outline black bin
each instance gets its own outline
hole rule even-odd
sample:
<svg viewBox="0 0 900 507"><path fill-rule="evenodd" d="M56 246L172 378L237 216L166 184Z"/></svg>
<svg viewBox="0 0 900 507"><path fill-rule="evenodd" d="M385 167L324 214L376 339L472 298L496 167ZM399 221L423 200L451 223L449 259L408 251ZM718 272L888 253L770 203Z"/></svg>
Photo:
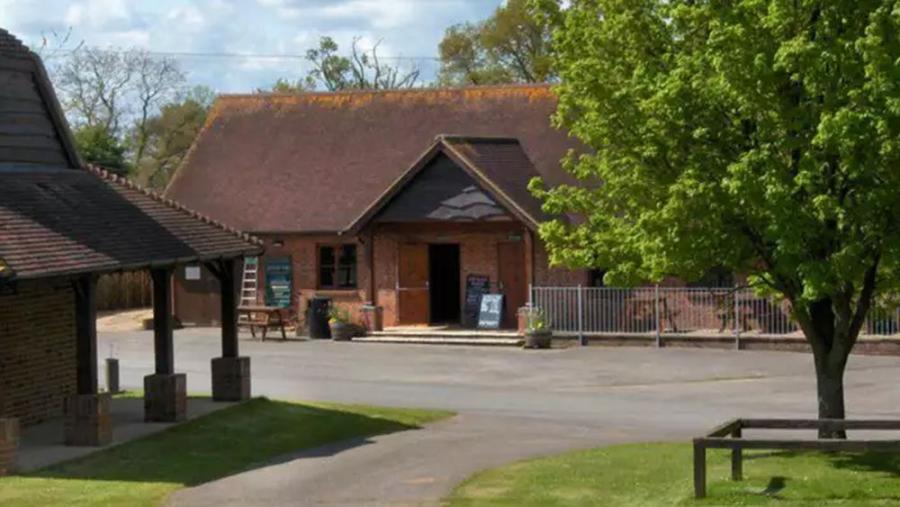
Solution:
<svg viewBox="0 0 900 507"><path fill-rule="evenodd" d="M331 303L331 299L324 297L314 297L309 300L307 315L307 320L309 324L309 337L315 339L326 339L331 338L331 335L328 321L329 319L329 310Z"/></svg>

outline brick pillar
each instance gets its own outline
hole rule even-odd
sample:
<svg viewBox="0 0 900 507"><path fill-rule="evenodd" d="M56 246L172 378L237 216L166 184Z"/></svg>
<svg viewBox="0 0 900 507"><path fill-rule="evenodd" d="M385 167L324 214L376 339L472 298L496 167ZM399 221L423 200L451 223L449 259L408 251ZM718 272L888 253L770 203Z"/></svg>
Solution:
<svg viewBox="0 0 900 507"><path fill-rule="evenodd" d="M18 419L14 418L0 418L0 477L8 474L14 470L20 435L20 431Z"/></svg>
<svg viewBox="0 0 900 507"><path fill-rule="evenodd" d="M186 406L187 402L186 389L186 374L156 374L144 376L144 402L145 422L172 422L181 421L186 418Z"/></svg>
<svg viewBox="0 0 900 507"><path fill-rule="evenodd" d="M250 357L219 357L211 360L213 401L242 401L250 399L251 395L250 370Z"/></svg>
<svg viewBox="0 0 900 507"><path fill-rule="evenodd" d="M67 396L64 400L64 434L65 444L71 446L104 446L112 442L112 427L110 413L111 396L108 392L99 394L75 394Z"/></svg>

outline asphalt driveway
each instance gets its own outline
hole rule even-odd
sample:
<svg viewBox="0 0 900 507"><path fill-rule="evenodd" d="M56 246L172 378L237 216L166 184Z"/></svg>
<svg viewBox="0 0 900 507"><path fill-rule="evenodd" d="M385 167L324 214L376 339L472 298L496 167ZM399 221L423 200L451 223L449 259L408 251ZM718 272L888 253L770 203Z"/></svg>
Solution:
<svg viewBox="0 0 900 507"><path fill-rule="evenodd" d="M811 355L797 353L665 348L661 349L596 347L543 351L470 347L336 343L326 341L288 342L241 340L241 353L252 357L253 393L277 398L452 409L460 415L420 430L382 436L363 442L353 442L283 458L267 466L179 492L170 500L173 505L434 505L459 482L476 471L524 458L627 441L687 439L732 416L815 416L815 391ZM848 415L860 417L898 417L900 358L853 356L847 371ZM188 374L188 391L210 391L209 359L219 354L218 329L191 329L176 332L176 370ZM151 332L101 334L101 354L109 349L121 360L122 386L138 388L153 366Z"/></svg>

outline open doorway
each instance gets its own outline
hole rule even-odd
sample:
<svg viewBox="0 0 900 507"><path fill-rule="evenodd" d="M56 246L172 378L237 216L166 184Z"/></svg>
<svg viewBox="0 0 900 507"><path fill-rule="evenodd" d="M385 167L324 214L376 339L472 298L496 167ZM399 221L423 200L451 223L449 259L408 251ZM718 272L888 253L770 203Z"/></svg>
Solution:
<svg viewBox="0 0 900 507"><path fill-rule="evenodd" d="M460 250L458 244L431 244L429 248L429 266L430 312L432 324L456 324L460 322L460 307L461 303L460 290Z"/></svg>

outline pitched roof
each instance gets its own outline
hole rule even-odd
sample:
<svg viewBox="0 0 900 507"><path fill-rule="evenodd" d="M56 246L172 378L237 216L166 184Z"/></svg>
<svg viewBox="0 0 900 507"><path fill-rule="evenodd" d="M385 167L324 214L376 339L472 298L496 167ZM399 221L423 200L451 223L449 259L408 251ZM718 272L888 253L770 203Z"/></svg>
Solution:
<svg viewBox="0 0 900 507"><path fill-rule="evenodd" d="M29 168L0 170L0 258L18 279L144 268L163 265L253 255L262 251L256 240L204 218L101 169L93 168L86 170Z"/></svg>
<svg viewBox="0 0 900 507"><path fill-rule="evenodd" d="M358 231L363 227L393 200L439 154L447 156L461 168L483 189L512 214L532 229L536 229L539 222L548 218L541 208L541 203L527 191L528 181L539 175L517 139L493 137L472 137L440 135L423 155L398 178L343 232Z"/></svg>
<svg viewBox="0 0 900 507"><path fill-rule="evenodd" d="M6 31L0 29L0 190L0 280L33 278L130 269L258 254L262 249L256 240L236 232L97 168L83 166L75 150L72 136L40 59Z"/></svg>
<svg viewBox="0 0 900 507"><path fill-rule="evenodd" d="M318 93L291 95L267 94L225 96L218 98L197 141L165 192L167 196L234 227L253 232L338 232L346 229L422 156L423 152L439 134L516 138L535 172L554 184L572 181L560 167L560 159L578 142L550 126L550 116L556 108L556 99L548 85L509 85L483 87ZM489 153L470 152L469 157L484 157L477 165L491 174L491 181L506 181L498 149L494 146ZM507 197L518 202L525 198L517 186L517 190ZM459 150L476 149L460 145Z"/></svg>

